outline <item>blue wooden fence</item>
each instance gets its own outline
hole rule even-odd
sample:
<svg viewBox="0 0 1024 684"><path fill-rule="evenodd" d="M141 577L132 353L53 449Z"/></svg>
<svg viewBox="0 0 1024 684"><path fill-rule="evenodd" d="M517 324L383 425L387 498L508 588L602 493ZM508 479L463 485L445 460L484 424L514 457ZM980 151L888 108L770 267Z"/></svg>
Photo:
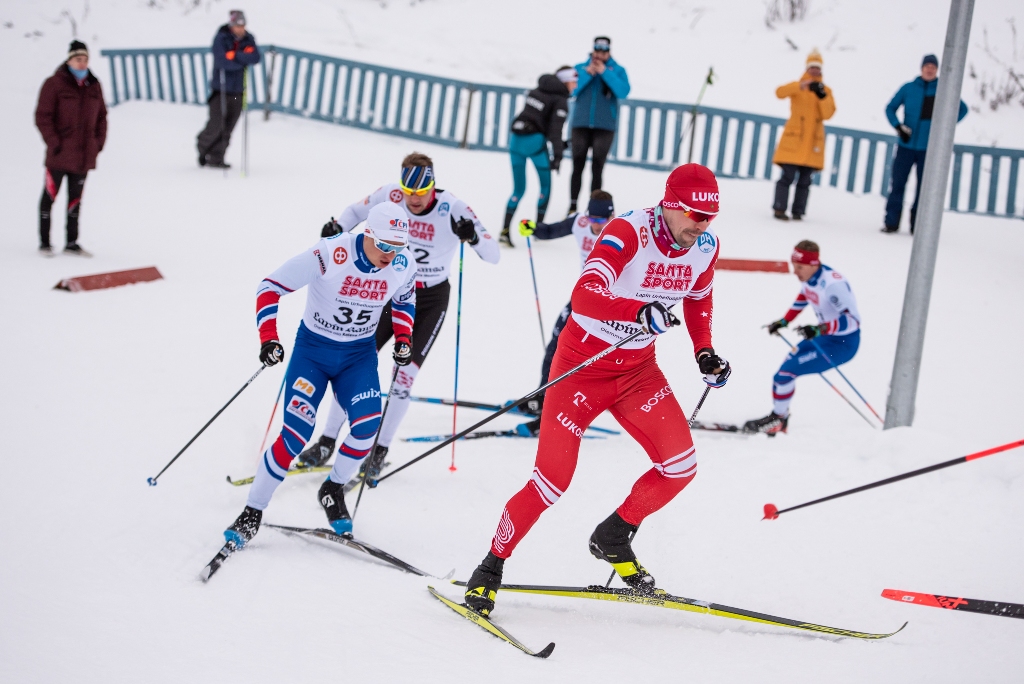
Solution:
<svg viewBox="0 0 1024 684"><path fill-rule="evenodd" d="M274 46L263 46L264 60L249 70L247 96L251 108L283 113L450 146L496 151L506 150L511 121L522 106L528 89L476 83L422 74ZM691 127L692 105L629 99L620 103L619 129L608 163L665 171L685 160L693 136L694 160L712 168L720 177L771 179L779 174L770 161L786 119L702 106ZM130 100L157 100L195 104L205 104L213 65L209 47L187 48L103 50L101 54L109 59L111 106ZM948 210L1024 219L1024 190L1021 186L1024 150L956 144L947 194ZM825 167L813 180L854 193L887 195L896 137L827 125Z"/></svg>

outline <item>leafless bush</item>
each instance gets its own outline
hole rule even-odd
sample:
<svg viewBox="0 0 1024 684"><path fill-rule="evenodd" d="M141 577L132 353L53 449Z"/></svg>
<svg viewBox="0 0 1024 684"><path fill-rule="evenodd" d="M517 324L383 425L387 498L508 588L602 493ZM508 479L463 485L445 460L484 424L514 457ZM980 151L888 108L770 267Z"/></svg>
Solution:
<svg viewBox="0 0 1024 684"><path fill-rule="evenodd" d="M990 43L988 29L984 28L982 33L983 39L982 49L988 60L978 69L972 61L969 67L968 75L975 83L975 89L978 96L992 111L997 111L1002 106L1007 106L1017 103L1024 108L1024 66L1021 62L1017 46L1017 33L1014 19L1010 17L1007 21L1010 35L1010 49L1008 55L1002 53L1001 46Z"/></svg>
<svg viewBox="0 0 1024 684"><path fill-rule="evenodd" d="M765 18L766 25L770 28L774 28L774 24L781 22L793 23L804 19L809 8L810 0L765 0L766 11Z"/></svg>

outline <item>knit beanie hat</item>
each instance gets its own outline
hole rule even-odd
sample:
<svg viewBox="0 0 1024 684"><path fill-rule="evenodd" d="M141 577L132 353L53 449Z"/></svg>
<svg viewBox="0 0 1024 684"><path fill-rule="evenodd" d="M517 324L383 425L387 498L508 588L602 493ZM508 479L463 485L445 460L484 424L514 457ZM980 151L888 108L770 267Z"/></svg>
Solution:
<svg viewBox="0 0 1024 684"><path fill-rule="evenodd" d="M67 57L67 61L77 56L83 56L88 57L89 53L86 44L77 40L75 40L70 43L69 50Z"/></svg>
<svg viewBox="0 0 1024 684"><path fill-rule="evenodd" d="M927 64L932 64L938 67L938 60L935 54L929 54L924 56L921 66L925 66Z"/></svg>
<svg viewBox="0 0 1024 684"><path fill-rule="evenodd" d="M229 13L229 26L246 26L246 19L243 11L239 10L231 10Z"/></svg>
<svg viewBox="0 0 1024 684"><path fill-rule="evenodd" d="M678 167L672 171L666 182L665 194L660 206L670 209L688 209L711 215L719 214L719 190L715 174L707 167L694 163L689 163Z"/></svg>
<svg viewBox="0 0 1024 684"><path fill-rule="evenodd" d="M823 64L822 56L815 47L807 57L806 62L806 67L809 68L813 67L822 68Z"/></svg>

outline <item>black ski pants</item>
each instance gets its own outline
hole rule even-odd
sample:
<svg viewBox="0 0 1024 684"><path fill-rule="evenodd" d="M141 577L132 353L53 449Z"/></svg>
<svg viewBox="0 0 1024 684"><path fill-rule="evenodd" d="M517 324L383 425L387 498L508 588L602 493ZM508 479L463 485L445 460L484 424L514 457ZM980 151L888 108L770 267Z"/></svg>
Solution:
<svg viewBox="0 0 1024 684"><path fill-rule="evenodd" d="M68 195L66 221L66 244L70 245L77 242L78 234L78 225L80 205L87 173L76 174L54 169L46 168L45 175L44 187L39 207L39 219L40 247L50 247L51 210L65 175L68 179Z"/></svg>
<svg viewBox="0 0 1024 684"><path fill-rule="evenodd" d="M787 164L780 164L783 173L776 185L774 211L786 211L788 203L790 186L796 177L796 189L794 194L791 214L796 217L805 215L808 196L813 174L816 170L810 167Z"/></svg>
<svg viewBox="0 0 1024 684"><path fill-rule="evenodd" d="M230 137L242 111L242 93L230 93L224 94L214 89L208 101L208 121L205 127L197 136L197 146L200 158L209 163L219 164L223 162L225 153L230 141Z"/></svg>
<svg viewBox="0 0 1024 684"><path fill-rule="evenodd" d="M591 167L592 175L591 192L602 188L602 180L603 168L614 139L615 132L611 130L579 127L572 129L571 140L573 167L571 179L571 200L574 207L577 201L581 190L583 174L589 150L593 150Z"/></svg>
<svg viewBox="0 0 1024 684"><path fill-rule="evenodd" d="M445 318L450 296L451 286L448 280L430 287L416 289L416 307L412 335L413 356L412 363L421 368L428 353L439 333ZM393 336L391 303L389 301L383 311L376 330L376 346L378 353Z"/></svg>

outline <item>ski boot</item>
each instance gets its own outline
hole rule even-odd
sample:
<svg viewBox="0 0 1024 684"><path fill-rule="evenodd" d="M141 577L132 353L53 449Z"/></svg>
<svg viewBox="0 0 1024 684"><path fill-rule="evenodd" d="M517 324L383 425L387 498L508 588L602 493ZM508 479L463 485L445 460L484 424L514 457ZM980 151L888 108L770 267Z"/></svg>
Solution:
<svg viewBox="0 0 1024 684"><path fill-rule="evenodd" d="M535 437L539 436L541 419L537 417L536 419L517 425L515 431L519 436L526 437Z"/></svg>
<svg viewBox="0 0 1024 684"><path fill-rule="evenodd" d="M530 414L538 417L541 415L544 401L545 393L542 393L538 395L520 403L517 407L518 411L525 414Z"/></svg>
<svg viewBox="0 0 1024 684"><path fill-rule="evenodd" d="M747 421L744 425L742 431L745 433L755 433L762 432L766 434L770 437L773 437L780 432L787 432L788 424L788 416L781 416L773 412L763 418Z"/></svg>
<svg viewBox="0 0 1024 684"><path fill-rule="evenodd" d="M226 542L234 544L236 549L240 549L255 536L259 529L262 517L262 511L246 506L241 514L229 528L223 532Z"/></svg>
<svg viewBox="0 0 1024 684"><path fill-rule="evenodd" d="M638 528L623 520L617 512L613 512L608 518L597 526L589 541L589 548L592 555L611 564L618 575L627 585L640 594L653 594L655 589L655 580L639 562L631 547L631 538Z"/></svg>
<svg viewBox="0 0 1024 684"><path fill-rule="evenodd" d="M311 445L300 453L296 458L296 467L308 468L322 466L329 460L334 451L336 440L322 435L317 443Z"/></svg>
<svg viewBox="0 0 1024 684"><path fill-rule="evenodd" d="M389 447L377 444L372 453L365 459L363 464L360 469L361 476L366 480L367 484L372 487L376 486L376 481L380 476Z"/></svg>
<svg viewBox="0 0 1024 684"><path fill-rule="evenodd" d="M344 486L334 482L328 477L324 482L318 492L318 497L320 504L324 510L332 529L339 535L351 535L353 527L352 519L347 509L344 498Z"/></svg>
<svg viewBox="0 0 1024 684"><path fill-rule="evenodd" d="M511 240L511 233L510 228L506 227L502 229L499 238L499 242L509 247L515 247Z"/></svg>
<svg viewBox="0 0 1024 684"><path fill-rule="evenodd" d="M493 611L496 594L501 584L504 560L489 552L483 561L475 570L468 581L465 596L466 605L482 615L487 616Z"/></svg>

